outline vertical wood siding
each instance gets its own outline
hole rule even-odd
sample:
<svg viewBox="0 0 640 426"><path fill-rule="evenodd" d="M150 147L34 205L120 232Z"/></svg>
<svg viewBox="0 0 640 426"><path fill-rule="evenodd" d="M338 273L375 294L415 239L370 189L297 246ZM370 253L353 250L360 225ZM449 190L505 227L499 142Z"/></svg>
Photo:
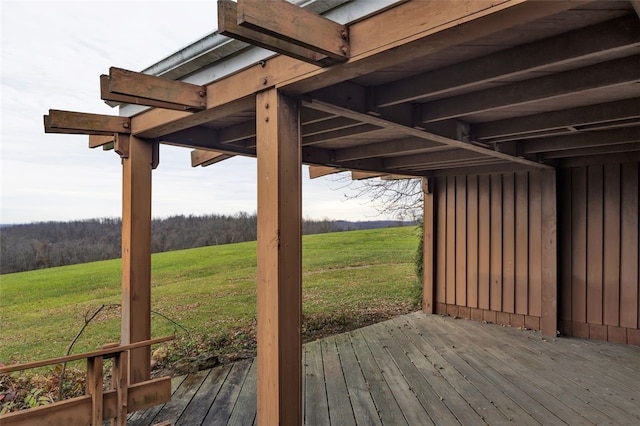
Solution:
<svg viewBox="0 0 640 426"><path fill-rule="evenodd" d="M600 165L561 170L556 183L549 181L541 172L445 177L436 180L434 241L435 263L435 312L540 330L542 317L555 321L555 288L548 283L556 279L548 274L557 272L557 307L559 331L565 335L630 343L640 345L639 207L639 163ZM547 202L556 197L549 189L555 187L558 195L557 225L554 211L550 216ZM557 231L557 258L555 252L555 242L549 247L550 220ZM555 322L546 321L546 327L552 330ZM543 294L543 287L550 289Z"/></svg>
<svg viewBox="0 0 640 426"><path fill-rule="evenodd" d="M559 184L561 188L559 224L560 252L560 329L565 334L580 337L640 344L639 287L639 234L638 223L639 207L638 194L640 190L638 163L589 166L563 170Z"/></svg>
<svg viewBox="0 0 640 426"><path fill-rule="evenodd" d="M445 177L438 179L436 186L436 233L435 242L436 259L435 284L436 312L537 329L540 328L542 275L541 262L542 238L541 192L540 173L521 173Z"/></svg>

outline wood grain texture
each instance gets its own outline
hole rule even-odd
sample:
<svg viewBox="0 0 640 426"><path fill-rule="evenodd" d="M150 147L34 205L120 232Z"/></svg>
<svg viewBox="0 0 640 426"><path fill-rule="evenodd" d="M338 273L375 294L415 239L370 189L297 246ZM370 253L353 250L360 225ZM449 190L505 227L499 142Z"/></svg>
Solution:
<svg viewBox="0 0 640 426"><path fill-rule="evenodd" d="M557 221L556 170L540 172L541 176L541 239L541 261L540 265L542 286L540 295L541 305L540 315L541 319L541 333L546 336L555 337L558 329L557 308L558 281L557 264Z"/></svg>
<svg viewBox="0 0 640 426"><path fill-rule="evenodd" d="M540 173L531 172L529 175L529 259L528 314L533 316L540 317L541 313L542 270L541 272L542 252L542 199L541 178Z"/></svg>
<svg viewBox="0 0 640 426"><path fill-rule="evenodd" d="M490 238L491 234L490 207L490 179L488 175L480 175L478 178L478 199L478 294L478 307L484 309L489 309L490 305Z"/></svg>
<svg viewBox="0 0 640 426"><path fill-rule="evenodd" d="M455 301L458 306L466 306L467 302L466 298L467 294L467 261L466 257L467 253L467 193L466 176L457 176L455 179L456 202L455 213L456 217L455 238Z"/></svg>
<svg viewBox="0 0 640 426"><path fill-rule="evenodd" d="M150 339L151 335L151 214L152 142L134 137L129 137L129 156L122 159L123 178L122 227L122 289L121 344L128 344ZM131 384L150 379L150 347L131 350L129 363Z"/></svg>
<svg viewBox="0 0 640 426"><path fill-rule="evenodd" d="M256 106L258 174L258 247L257 262L258 382L257 421L262 424L302 424L301 310L301 168L299 110L297 101L281 96L275 88L261 93L256 98Z"/></svg>
<svg viewBox="0 0 640 426"><path fill-rule="evenodd" d="M502 190L503 205L502 212L502 226L503 261L502 268L502 311L510 313L515 313L515 253L516 249L515 232L515 175L511 173L502 174L503 185Z"/></svg>
<svg viewBox="0 0 640 426"><path fill-rule="evenodd" d="M640 188L639 181L638 163L622 164L621 177L621 235L620 310L620 326L635 329L640 328L639 319L639 297L640 293L639 263L640 263L638 246L639 236L639 206L639 192Z"/></svg>
<svg viewBox="0 0 640 426"><path fill-rule="evenodd" d="M562 195L559 199L560 205L560 218L559 231L560 253L560 275L559 279L560 295L560 320L564 322L571 321L572 317L572 249L573 245L572 230L572 170L563 170L559 172L561 180L560 189ZM566 334L569 330L563 329L562 332Z"/></svg>
<svg viewBox="0 0 640 426"><path fill-rule="evenodd" d="M603 323L612 326L619 326L620 294L620 242L621 238L620 229L620 192L621 188L620 179L620 165L616 164L604 165L604 206L603 211L604 215L603 256L603 291Z"/></svg>
<svg viewBox="0 0 640 426"><path fill-rule="evenodd" d="M524 315L528 314L528 287L529 231L529 218L528 214L529 210L528 195L528 173L517 173L515 176L515 268L515 312Z"/></svg>
<svg viewBox="0 0 640 426"><path fill-rule="evenodd" d="M501 175L491 175L490 180L490 225L491 229L490 242L490 309L498 312L502 310L502 257L503 253L502 242L502 179Z"/></svg>
<svg viewBox="0 0 640 426"><path fill-rule="evenodd" d="M436 241L436 300L438 304L446 303L446 284L447 262L446 258L447 254L446 246L447 236L446 238L447 220L447 178L436 178L436 185L437 215L436 224L437 228Z"/></svg>
<svg viewBox="0 0 640 426"><path fill-rule="evenodd" d="M457 224L456 209L456 182L455 177L447 177L446 217L447 215L446 231L446 304L456 304L456 228Z"/></svg>
<svg viewBox="0 0 640 426"><path fill-rule="evenodd" d="M632 398L640 378L640 347L566 338L548 339L535 332L417 312L305 345L305 353L315 360L312 371L321 373L314 378L318 389L324 389L324 396L313 391L305 394L305 411L311 412L321 406L325 413L321 424L333 425L354 424L379 425L426 424L576 424L634 424L640 415L640 408ZM251 408L241 402L242 393L256 381L255 369L249 369L237 399L223 397L235 393L239 382L233 380L231 374L212 374L217 370L228 371L237 367L221 366L203 374L215 377L227 377L208 408L213 417L214 407L236 419L244 410L250 413L246 423L228 422L234 425L251 424ZM189 413L188 405L204 400L198 394L211 392L211 387L201 385L192 398L175 398L176 413ZM192 419L192 426L208 425L204 417ZM147 426L154 422L140 422L130 419L131 426ZM320 424L307 420L305 425Z"/></svg>
<svg viewBox="0 0 640 426"><path fill-rule="evenodd" d="M425 313L435 313L435 301L434 297L436 290L434 249L436 226L436 215L435 188L432 187L435 185L435 180L431 179L430 184L425 177L422 184L423 190L423 274L422 279L423 283L422 308Z"/></svg>
<svg viewBox="0 0 640 426"><path fill-rule="evenodd" d="M466 279L467 295L467 306L474 308L478 308L478 285L479 275L478 260L479 254L478 233L478 176L467 176L467 241L466 245L467 251L466 255L467 261L467 275Z"/></svg>
<svg viewBox="0 0 640 426"><path fill-rule="evenodd" d="M572 182L572 246L572 321L579 323L586 323L587 316L586 309L586 301L587 289L586 285L587 259L586 253L587 237L587 205L586 201L587 193L587 171L585 167L573 169Z"/></svg>
<svg viewBox="0 0 640 426"><path fill-rule="evenodd" d="M603 288L603 210L603 166L590 166L587 171L587 287L587 322L591 324L602 324Z"/></svg>

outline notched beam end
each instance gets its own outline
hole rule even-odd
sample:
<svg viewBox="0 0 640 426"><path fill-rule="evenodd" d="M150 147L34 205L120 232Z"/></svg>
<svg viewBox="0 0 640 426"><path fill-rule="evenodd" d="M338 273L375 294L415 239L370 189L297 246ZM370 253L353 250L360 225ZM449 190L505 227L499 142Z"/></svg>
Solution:
<svg viewBox="0 0 640 426"><path fill-rule="evenodd" d="M348 56L340 55L329 55L307 45L294 38L281 36L277 31L263 31L261 27L248 24L238 12L239 5L230 0L218 0L218 32L223 35L291 57L321 67L326 67L348 60ZM259 8L270 7L269 2L257 2ZM241 20L244 25L238 25ZM306 27L304 32L310 32ZM296 8L298 6L290 5Z"/></svg>
<svg viewBox="0 0 640 426"><path fill-rule="evenodd" d="M107 136L116 133L130 133L130 119L127 117L114 116L57 110L50 109L48 115L44 115L44 127L45 133L79 134L92 135L103 135Z"/></svg>
<svg viewBox="0 0 640 426"><path fill-rule="evenodd" d="M103 149L113 149L113 144L116 136L112 135L89 135L89 148L103 147ZM105 148L109 146L111 148Z"/></svg>
<svg viewBox="0 0 640 426"><path fill-rule="evenodd" d="M191 151L191 166L195 167L199 166L204 167L220 162L233 157L233 155L221 153L221 152L205 150L196 149L196 150Z"/></svg>
<svg viewBox="0 0 640 426"><path fill-rule="evenodd" d="M101 97L103 100L183 111L198 111L206 109L207 103L207 87L140 73L115 67L111 67L108 75L100 76Z"/></svg>

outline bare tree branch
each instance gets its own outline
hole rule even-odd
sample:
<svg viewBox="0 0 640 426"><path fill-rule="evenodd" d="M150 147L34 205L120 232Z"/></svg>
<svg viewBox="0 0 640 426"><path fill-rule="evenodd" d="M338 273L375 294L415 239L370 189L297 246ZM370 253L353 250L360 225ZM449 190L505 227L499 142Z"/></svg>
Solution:
<svg viewBox="0 0 640 426"><path fill-rule="evenodd" d="M334 181L341 184L340 188L349 192L344 194L347 199L361 199L370 202L380 215L389 215L402 220L419 220L422 214L423 204L423 197L421 183L421 178L409 179L383 180L379 178L375 178L353 181L348 173L335 176Z"/></svg>

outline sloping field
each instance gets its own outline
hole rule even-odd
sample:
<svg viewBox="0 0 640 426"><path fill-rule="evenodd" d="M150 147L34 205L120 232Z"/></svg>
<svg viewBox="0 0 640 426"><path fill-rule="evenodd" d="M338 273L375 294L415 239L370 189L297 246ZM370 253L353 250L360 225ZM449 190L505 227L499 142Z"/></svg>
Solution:
<svg viewBox="0 0 640 426"><path fill-rule="evenodd" d="M329 334L333 329L340 331L351 323L356 326L408 311L415 307L415 279L413 262L419 234L415 227L369 230L303 236L303 307L306 338ZM73 353L91 350L119 339L120 260L111 260L0 276L0 362L7 364L60 356L93 313L104 305L102 309L90 322L73 349ZM154 254L152 258L152 337L176 333L186 344L222 346L235 337L252 334L255 329L256 299L256 242L251 242Z"/></svg>

